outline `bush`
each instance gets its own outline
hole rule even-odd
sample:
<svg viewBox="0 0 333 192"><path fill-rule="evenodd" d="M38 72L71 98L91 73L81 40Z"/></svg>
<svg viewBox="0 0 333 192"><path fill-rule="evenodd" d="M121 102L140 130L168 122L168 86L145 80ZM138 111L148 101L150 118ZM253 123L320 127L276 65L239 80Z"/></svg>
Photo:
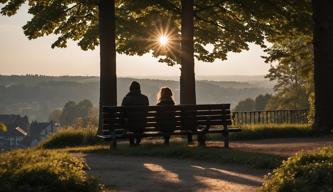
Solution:
<svg viewBox="0 0 333 192"><path fill-rule="evenodd" d="M42 143L39 147L41 148L45 148L49 149L54 148L60 148L78 146L96 145L97 144L102 143L102 141L97 138L96 135L97 130L95 129L86 128L76 129L72 128L69 128L65 129L61 129L52 135Z"/></svg>
<svg viewBox="0 0 333 192"><path fill-rule="evenodd" d="M281 192L290 191L311 192L315 191L320 192L333 192L333 147L326 147L311 153L305 153L301 152L291 157L286 161L277 169L273 170L272 174L270 174L265 177L263 185L260 191L266 192Z"/></svg>
<svg viewBox="0 0 333 192"><path fill-rule="evenodd" d="M18 151L3 153L0 154L0 191L32 191L36 192L69 191L83 191L81 192L99 191L98 184L95 179L86 174L87 166L83 161L77 158L73 157L66 153L60 152L40 150L18 150Z"/></svg>

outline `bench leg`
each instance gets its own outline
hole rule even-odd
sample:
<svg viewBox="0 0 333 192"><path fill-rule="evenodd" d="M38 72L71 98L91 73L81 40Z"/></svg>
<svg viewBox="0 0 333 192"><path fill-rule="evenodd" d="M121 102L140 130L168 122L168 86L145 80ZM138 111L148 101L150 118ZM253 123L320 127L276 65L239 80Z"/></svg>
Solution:
<svg viewBox="0 0 333 192"><path fill-rule="evenodd" d="M164 136L164 143L165 145L169 145L170 136L168 135L169 136Z"/></svg>
<svg viewBox="0 0 333 192"><path fill-rule="evenodd" d="M227 133L225 133L223 134L224 138L224 146L225 148L229 148L229 134Z"/></svg>
<svg viewBox="0 0 333 192"><path fill-rule="evenodd" d="M135 139L133 134L129 135L129 144L130 146L134 146L135 144Z"/></svg>
<svg viewBox="0 0 333 192"><path fill-rule="evenodd" d="M224 135L224 146L225 148L229 148L229 133L228 128L226 124L225 123L223 127L224 127L223 137Z"/></svg>
<svg viewBox="0 0 333 192"><path fill-rule="evenodd" d="M112 143L110 147L110 149L116 149L117 147L117 138L115 134L113 134L112 137Z"/></svg>
<svg viewBox="0 0 333 192"><path fill-rule="evenodd" d="M206 135L204 134L198 134L198 140L199 146L205 146L206 145L205 141L206 143Z"/></svg>
<svg viewBox="0 0 333 192"><path fill-rule="evenodd" d="M190 134L187 134L187 136L188 144L192 144L193 143L193 139L192 134L188 133Z"/></svg>

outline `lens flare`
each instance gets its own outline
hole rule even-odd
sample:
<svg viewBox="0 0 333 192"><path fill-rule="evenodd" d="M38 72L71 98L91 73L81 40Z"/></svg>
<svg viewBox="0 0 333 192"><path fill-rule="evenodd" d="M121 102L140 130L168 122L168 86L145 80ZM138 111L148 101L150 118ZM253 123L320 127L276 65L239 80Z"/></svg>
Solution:
<svg viewBox="0 0 333 192"><path fill-rule="evenodd" d="M163 35L159 37L159 41L160 45L165 46L167 45L169 40L167 36Z"/></svg>

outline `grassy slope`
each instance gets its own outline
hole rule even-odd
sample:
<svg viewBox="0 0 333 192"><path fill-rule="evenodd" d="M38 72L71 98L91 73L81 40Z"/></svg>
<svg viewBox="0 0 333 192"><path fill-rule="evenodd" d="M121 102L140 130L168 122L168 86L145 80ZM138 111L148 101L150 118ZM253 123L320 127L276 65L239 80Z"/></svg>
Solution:
<svg viewBox="0 0 333 192"><path fill-rule="evenodd" d="M149 143L135 148L128 147L127 142L125 145L121 145L117 150L111 150L111 154L143 156L152 156L178 158L183 158L210 161L220 163L230 163L243 164L258 168L271 169L277 167L285 159L280 156L248 152L219 148L198 147L188 146L184 144L173 144L169 146L165 146L158 144L153 144ZM51 149L59 149L72 152L101 152L110 153L109 144L98 140L95 135L96 130L90 129L78 129L74 130L70 129L64 129L52 136L38 147L40 148ZM244 126L243 125L241 133L233 133L230 138L233 140L257 139L283 137L297 137L312 136L311 128L307 125L297 125L293 124L275 125L270 124L268 125ZM220 135L210 135L208 138L212 140L216 139L220 139Z"/></svg>
<svg viewBox="0 0 333 192"><path fill-rule="evenodd" d="M230 138L232 140L251 140L273 138L277 138L306 137L313 136L312 131L309 125L289 124L279 124L281 125L273 124L264 124L260 125L253 125L241 126L243 132L231 133ZM47 140L40 144L40 147L47 148L61 148L75 146L84 146L100 144L106 143L96 138L96 129L61 129L55 134L50 136ZM216 134L208 135L208 139L213 140L218 139L219 141L222 135Z"/></svg>

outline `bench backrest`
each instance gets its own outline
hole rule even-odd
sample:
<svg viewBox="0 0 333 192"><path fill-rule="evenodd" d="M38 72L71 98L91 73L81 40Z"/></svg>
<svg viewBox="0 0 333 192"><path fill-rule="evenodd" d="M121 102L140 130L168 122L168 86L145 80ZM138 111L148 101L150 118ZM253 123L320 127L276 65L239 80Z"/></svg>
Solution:
<svg viewBox="0 0 333 192"><path fill-rule="evenodd" d="M205 105L186 105L164 106L135 106L127 107L103 106L103 123L102 130L99 130L99 134L110 134L110 130L120 129L124 129L124 127L139 126L143 126L145 132L150 131L160 131L161 128L168 126L173 127L174 130L188 130L195 131L195 128L199 125L203 126L220 125L230 125L231 121L230 104L209 104Z"/></svg>

